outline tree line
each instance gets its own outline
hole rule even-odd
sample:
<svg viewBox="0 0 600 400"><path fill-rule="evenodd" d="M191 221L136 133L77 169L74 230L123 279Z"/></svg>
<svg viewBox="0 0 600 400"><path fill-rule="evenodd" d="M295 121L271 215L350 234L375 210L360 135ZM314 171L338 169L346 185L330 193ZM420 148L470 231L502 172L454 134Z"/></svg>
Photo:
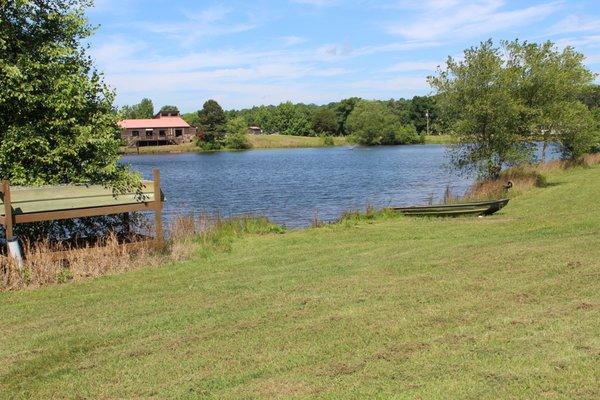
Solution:
<svg viewBox="0 0 600 400"><path fill-rule="evenodd" d="M335 136L347 136L353 142L363 145L423 143L426 132L434 134L439 132L438 115L435 96L416 96L411 99L367 100L356 97L321 105L286 102L276 105L266 105L243 109L226 111L213 99L206 101L200 110L181 115L190 125L198 127L200 132L199 145L206 149L216 149L223 147L247 148L247 144L242 137L250 126L259 126L265 134L330 137ZM120 111L121 118L150 118L155 113L150 99L142 99L141 103L122 107Z"/></svg>
<svg viewBox="0 0 600 400"><path fill-rule="evenodd" d="M576 159L600 146L600 90L594 82L597 76L584 66L585 57L570 47L559 49L552 43L502 42L498 46L490 40L466 50L460 60L449 58L445 66L429 79L435 95L405 99L378 101L351 98L321 106L289 103L226 111L214 100L208 100L198 112L184 115L191 124L198 125L203 133L202 144L241 146L248 125L258 124L267 132L303 135L345 135L362 144L410 143L421 139L429 117L430 131L455 135L459 142L454 153L454 166L475 169L484 177L496 177L503 167L533 160L532 140L554 141L559 144L564 158ZM123 117L152 117L154 110L148 98L134 106L114 109L114 93L104 82L87 53L85 44L94 31L84 15L89 3L83 0L41 0L34 2L9 2L0 9L0 177L15 184L30 185L69 183L101 183L113 186L131 186L140 180L119 162L120 135L117 121Z"/></svg>

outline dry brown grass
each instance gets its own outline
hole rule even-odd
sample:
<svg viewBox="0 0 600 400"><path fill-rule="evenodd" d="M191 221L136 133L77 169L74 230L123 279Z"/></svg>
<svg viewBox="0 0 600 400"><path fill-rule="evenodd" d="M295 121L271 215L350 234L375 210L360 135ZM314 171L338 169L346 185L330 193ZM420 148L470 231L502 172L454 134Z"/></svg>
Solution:
<svg viewBox="0 0 600 400"><path fill-rule="evenodd" d="M112 234L91 245L76 246L45 241L24 245L25 263L20 267L8 257L0 257L0 274L2 278L2 289L14 290L27 287L34 288L50 284L62 283L117 273L145 267L159 266L166 256L155 250L152 241L138 239L132 242L124 243L118 239L116 235Z"/></svg>
<svg viewBox="0 0 600 400"><path fill-rule="evenodd" d="M25 260L24 265L20 267L10 258L0 255L0 290L12 290L24 288L36 288L44 285L76 281L143 268L160 266L169 261L183 260L191 256L195 248L192 242L201 230L207 216L202 216L196 221L193 216L176 217L169 227L169 239L164 247L159 250L150 238L134 234L125 240L119 238L114 233L102 238L93 244L81 244L77 245L44 241L24 244L23 249Z"/></svg>
<svg viewBox="0 0 600 400"><path fill-rule="evenodd" d="M582 159L575 161L568 161L556 160L539 164L535 164L509 168L501 174L500 178L496 180L477 182L470 189L463 200L471 200L475 201L480 200L495 199L507 196L507 191L505 187L510 181L512 184L511 193L516 194L522 193L534 187L543 187L547 185L546 180L546 174L555 170L579 167L589 167L593 165L600 164L600 153L595 153L586 155Z"/></svg>
<svg viewBox="0 0 600 400"><path fill-rule="evenodd" d="M113 234L99 240L93 244L82 244L74 245L44 241L24 245L25 262L21 268L10 258L0 255L0 290L12 290L26 288L35 288L46 285L76 281L143 268L161 266L173 261L180 261L188 259L201 250L208 252L218 249L228 251L234 239L247 233L280 233L284 229L272 224L264 217L246 216L224 219L217 215L210 215L203 213L197 216L193 214L176 216L168 226L168 239L162 249L157 249L153 241L146 236L132 235L126 239L120 238ZM142 230L153 231L146 221L142 221Z"/></svg>

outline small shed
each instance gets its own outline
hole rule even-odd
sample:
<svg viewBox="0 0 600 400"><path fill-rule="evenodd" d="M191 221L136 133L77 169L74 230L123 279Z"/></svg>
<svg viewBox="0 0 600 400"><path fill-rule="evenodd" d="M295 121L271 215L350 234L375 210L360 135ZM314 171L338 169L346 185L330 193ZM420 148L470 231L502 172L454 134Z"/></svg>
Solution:
<svg viewBox="0 0 600 400"><path fill-rule="evenodd" d="M258 126L249 126L248 129L248 133L251 134L258 135L263 133L263 130Z"/></svg>

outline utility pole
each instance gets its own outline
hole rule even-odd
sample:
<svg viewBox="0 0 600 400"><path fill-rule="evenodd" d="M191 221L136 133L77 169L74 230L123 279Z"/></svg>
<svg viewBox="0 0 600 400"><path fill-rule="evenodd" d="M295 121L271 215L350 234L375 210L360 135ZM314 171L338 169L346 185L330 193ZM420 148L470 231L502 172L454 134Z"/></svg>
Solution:
<svg viewBox="0 0 600 400"><path fill-rule="evenodd" d="M430 116L429 111L430 110L426 109L426 127L427 125L426 129L427 135L429 135L429 131L430 129L429 124L429 120Z"/></svg>

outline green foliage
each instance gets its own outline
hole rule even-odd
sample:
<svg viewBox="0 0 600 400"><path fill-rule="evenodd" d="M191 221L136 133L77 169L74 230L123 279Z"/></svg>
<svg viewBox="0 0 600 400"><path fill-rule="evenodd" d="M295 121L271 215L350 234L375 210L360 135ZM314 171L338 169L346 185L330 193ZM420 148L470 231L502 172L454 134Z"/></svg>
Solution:
<svg viewBox="0 0 600 400"><path fill-rule="evenodd" d="M579 98L588 108L592 110L596 109L600 109L600 85L596 84L592 84L587 87L579 97Z"/></svg>
<svg viewBox="0 0 600 400"><path fill-rule="evenodd" d="M227 148L234 149L247 149L251 147L249 142L247 136L248 127L246 121L243 117L237 117L233 118L228 121L226 125L226 129L225 144Z"/></svg>
<svg viewBox="0 0 600 400"><path fill-rule="evenodd" d="M406 124L404 125L400 125L397 130L395 134L395 144L420 144L424 143L425 138L425 134L419 134L416 129L414 125L410 124Z"/></svg>
<svg viewBox="0 0 600 400"><path fill-rule="evenodd" d="M204 140L198 139L197 138L196 143L196 144L201 150L206 151L216 151L222 149L223 146L221 141L213 141L209 142Z"/></svg>
<svg viewBox="0 0 600 400"><path fill-rule="evenodd" d="M160 110L161 113L169 113L167 112L174 113L179 113L179 110L177 106L171 105L164 105Z"/></svg>
<svg viewBox="0 0 600 400"><path fill-rule="evenodd" d="M196 127L200 126L200 119L198 115L198 112L189 112L191 113L186 113L181 115L182 119L183 119L189 124L192 126Z"/></svg>
<svg viewBox="0 0 600 400"><path fill-rule="evenodd" d="M235 217L227 219L220 219L212 226L204 232L201 238L201 242L203 246L202 253L209 254L214 250L223 251L231 251L232 243L239 238L249 234L255 235L278 234L286 233L285 227L274 224L264 217L258 217L248 216L246 217Z"/></svg>
<svg viewBox="0 0 600 400"><path fill-rule="evenodd" d="M326 147L333 146L335 145L334 139L332 136L328 135L322 135L320 136L322 145Z"/></svg>
<svg viewBox="0 0 600 400"><path fill-rule="evenodd" d="M307 104L286 102L278 105L257 106L247 109L224 111L225 120L230 120L237 117L243 118L248 126L253 125L260 126L264 133L300 136L319 136L323 135L330 136L336 135L345 136L350 134L347 124L348 117L356 105L361 99L354 97L321 106ZM412 100L401 99L397 100L392 99L386 102L361 100L367 102L381 103L390 113L394 115L401 125L413 125L412 115L421 117L420 111L413 111ZM416 100L430 108L431 118L431 131L436 131L436 115L434 110L435 102L425 96ZM182 117L191 125L202 126L201 120L193 114L187 114ZM394 135L390 135L387 142L395 143ZM423 109L423 113L426 108L419 106L415 110ZM197 113L202 115L202 110ZM221 124L225 123L221 119Z"/></svg>
<svg viewBox="0 0 600 400"><path fill-rule="evenodd" d="M336 113L338 116L338 128L337 130L339 135L350 135L347 125L347 121L348 117L353 110L355 106L362 99L355 97L351 97L353 98L344 99L334 106Z"/></svg>
<svg viewBox="0 0 600 400"><path fill-rule="evenodd" d="M403 144L422 143L424 138L420 136L412 125L402 125L400 119L390 111L388 107L382 102L365 101L361 100L355 106L347 120L347 128L353 142L362 145L380 145Z"/></svg>
<svg viewBox="0 0 600 400"><path fill-rule="evenodd" d="M532 159L532 147L525 139L542 133L547 141L551 137L560 140L565 158L575 158L590 150L594 127L591 115L578 98L594 76L582 65L583 57L568 47L559 53L550 42L540 45L517 42L503 42L501 47L496 47L490 39L464 52L464 60L457 61L450 57L444 70L435 77L430 77L429 82L438 91L438 103L441 107L444 119L450 122L451 132L458 136L459 142L453 153L454 164L460 168L477 170L483 178L497 178L503 166L518 164Z"/></svg>
<svg viewBox="0 0 600 400"><path fill-rule="evenodd" d="M199 124L204 136L202 141L210 143L219 142L223 139L226 120L226 116L221 106L216 101L211 99L204 103L202 110L198 111L198 116Z"/></svg>
<svg viewBox="0 0 600 400"><path fill-rule="evenodd" d="M154 114L154 109L153 104L151 99L143 98L140 103L129 106L123 106L119 112L121 119L148 119L153 118Z"/></svg>
<svg viewBox="0 0 600 400"><path fill-rule="evenodd" d="M112 106L114 95L103 82L81 44L93 33L84 15L88 0L41 0L37 1L10 1L0 6L0 178L9 180L15 185L32 185L70 183L103 183L116 187L134 185L138 180L123 166L118 164L120 140L117 123L118 117Z"/></svg>
<svg viewBox="0 0 600 400"><path fill-rule="evenodd" d="M505 68L517 70L516 94L524 107L521 136L541 134L545 141L549 141L556 137L560 142L564 158L575 159L590 151L596 131L593 116L581 99L587 94L591 104L595 96L593 87L591 86L594 76L583 64L584 56L568 46L560 52L550 41L540 44L515 41L502 43L508 54L508 59Z"/></svg>
<svg viewBox="0 0 600 400"><path fill-rule="evenodd" d="M429 114L429 132L437 132L437 105L435 97L431 96L415 96L410 103L410 121L419 133L427 133L427 114Z"/></svg>
<svg viewBox="0 0 600 400"><path fill-rule="evenodd" d="M286 135L309 136L314 136L314 132L312 131L310 113L306 107L294 105L290 102L286 102L276 106L273 124L280 133Z"/></svg>
<svg viewBox="0 0 600 400"><path fill-rule="evenodd" d="M412 100L401 99L395 100L396 99L391 99L385 102L392 113L398 117L402 124L409 124L414 122L411 120Z"/></svg>
<svg viewBox="0 0 600 400"><path fill-rule="evenodd" d="M319 135L332 135L337 132L338 124L338 119L336 113L331 109L327 107L319 107L314 113L312 120L312 128L315 133Z"/></svg>

